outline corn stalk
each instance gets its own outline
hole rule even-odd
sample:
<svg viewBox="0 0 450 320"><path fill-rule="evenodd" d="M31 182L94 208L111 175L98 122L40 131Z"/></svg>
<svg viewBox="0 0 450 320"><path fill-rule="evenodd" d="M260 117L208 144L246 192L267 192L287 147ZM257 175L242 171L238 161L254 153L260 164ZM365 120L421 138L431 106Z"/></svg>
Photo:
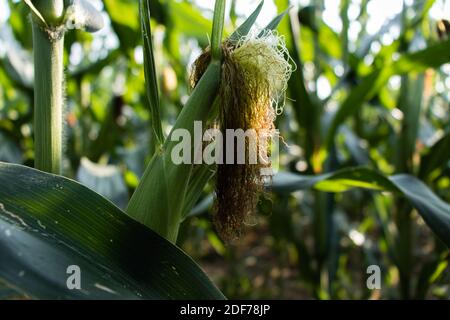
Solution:
<svg viewBox="0 0 450 320"><path fill-rule="evenodd" d="M64 75L63 70L64 30L61 25L64 15L64 0L55 0L51 1L34 1L33 18L32 20L35 69L35 93L34 97L35 115L34 123L35 131L35 167L40 170L57 174L61 174L62 144L62 123L63 101L63 89Z"/></svg>
<svg viewBox="0 0 450 320"><path fill-rule="evenodd" d="M35 162L35 169L61 175L63 122L64 66L64 35L67 30L66 23L70 22L73 28L82 29L92 32L100 30L103 26L103 21L101 16L91 4L84 0L73 1L63 0L24 0L30 9L32 16L35 79L34 84L34 98Z"/></svg>

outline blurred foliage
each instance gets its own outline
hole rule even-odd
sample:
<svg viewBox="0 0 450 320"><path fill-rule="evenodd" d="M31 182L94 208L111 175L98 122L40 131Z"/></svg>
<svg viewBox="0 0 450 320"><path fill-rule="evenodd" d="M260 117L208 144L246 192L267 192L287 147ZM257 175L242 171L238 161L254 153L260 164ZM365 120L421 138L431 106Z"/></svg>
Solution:
<svg viewBox="0 0 450 320"><path fill-rule="evenodd" d="M305 7L295 6L279 28L298 67L290 82L288 103L277 124L286 143L280 158L282 171L306 175L321 174L357 166L364 166L387 176L404 172L418 177L442 199L450 203L450 28L447 20L435 21L429 14L430 8L443 2L430 0L406 1L402 11L384 24L376 34L366 32L370 14L367 5L376 0L340 0L340 33L323 20L324 0L315 0ZM344 193L332 194L319 191L275 192L260 199L260 224L249 228L246 236L233 246L222 243L209 222L208 214L212 209L212 185L208 185L201 199L183 224L179 244L200 263L228 298L443 298L450 299L450 256L447 248L427 227L411 205L394 194L352 189ZM140 30L138 1L128 0L91 1L103 8L108 27L94 35L71 31L66 40L67 83L64 175L78 179L123 207L127 197L135 190L153 148L153 131L149 125L151 116L145 89L142 40ZM190 92L189 79L190 64L209 43L212 12L201 8L191 1L154 0L150 2L155 59L160 92L163 129L168 133ZM33 99L30 25L23 2L1 0L10 7L11 15L0 31L0 161L33 165ZM371 291L366 288L367 265L378 264L383 271L382 291ZM242 20L238 8L240 1L232 1L230 25ZM287 0L274 1L280 11L292 4ZM99 175L95 166L106 167L110 175ZM358 8L358 14L350 18L349 6Z"/></svg>

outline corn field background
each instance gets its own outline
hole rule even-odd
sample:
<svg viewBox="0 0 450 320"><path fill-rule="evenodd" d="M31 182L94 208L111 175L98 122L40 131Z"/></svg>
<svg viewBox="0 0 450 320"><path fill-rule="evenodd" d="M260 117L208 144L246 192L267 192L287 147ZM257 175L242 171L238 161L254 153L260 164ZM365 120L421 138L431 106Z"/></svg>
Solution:
<svg viewBox="0 0 450 320"><path fill-rule="evenodd" d="M45 265L49 272L71 262L71 255L61 243L74 244L83 257L99 257L99 265L86 266L94 291L107 286L125 297L130 292L136 297L196 298L211 292L211 296L244 299L450 299L450 101L450 0L265 0L254 27L264 28L278 14L286 12L276 30L283 37L296 69L289 82L285 109L275 122L282 138L277 175L260 199L254 223L246 225L241 238L229 244L221 240L211 219L214 209L214 172L206 171L189 179L187 201L179 202L179 185L187 182L182 172L169 183L165 199L156 192L160 178L156 178L140 193L136 191L158 148L159 137L169 136L192 93L190 77L192 63L211 42L215 1L185 0L103 0L89 1L102 15L104 27L95 34L76 29L66 33L64 43L64 94L61 175L75 180L111 201L116 207L93 196L76 219L61 213L77 210L76 203L85 201L84 190L68 181L9 165L35 166L35 97L33 63L33 40L29 6L24 1L0 0L0 209L0 298L70 297L28 262L59 249L61 265ZM183 209L174 235L165 236L195 261L204 273L186 256L120 214L128 208L145 213L147 208L128 206L133 194L153 200L152 210L159 210L163 201ZM25 262L15 255L22 242L32 241L17 228L17 238L6 237L12 228L7 226L22 208L33 211L36 218L21 218L24 224L48 234L54 243L42 242ZM229 0L225 9L224 39L232 34L260 5L260 1ZM367 267L375 265L381 269L381 287L374 290L367 287ZM199 279L189 292L189 280L182 284L170 278L180 272L178 265L186 266L182 277ZM94 277L111 266L112 277L98 280ZM147 225L147 220L127 211L135 220ZM127 278L129 288L114 285ZM39 215L46 209L56 214ZM161 133L154 127L159 119Z"/></svg>

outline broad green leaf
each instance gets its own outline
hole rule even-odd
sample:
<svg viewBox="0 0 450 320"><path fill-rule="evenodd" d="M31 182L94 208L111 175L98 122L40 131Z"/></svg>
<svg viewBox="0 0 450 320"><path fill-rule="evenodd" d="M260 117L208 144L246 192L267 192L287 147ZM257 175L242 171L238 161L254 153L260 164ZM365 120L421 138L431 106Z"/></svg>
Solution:
<svg viewBox="0 0 450 320"><path fill-rule="evenodd" d="M295 191L314 188L326 192L344 192L354 188L361 188L379 191L386 191L401 194L416 208L428 225L445 244L450 248L450 205L446 203L439 198L425 185L421 181L414 177L409 175L398 175L390 177L386 177L375 171L365 168L352 168L338 172L326 174L318 176L303 176L287 173L281 173L274 177L273 185L272 187L274 191L284 193L290 193Z"/></svg>
<svg viewBox="0 0 450 320"><path fill-rule="evenodd" d="M78 183L65 178L48 174L22 166L0 163L0 249L0 282L5 283L32 298L45 299L220 299L224 296L219 292L192 260L176 247L153 232L130 218L107 200ZM68 290L66 283L68 277L67 268L74 265L79 266L81 270L81 290Z"/></svg>
<svg viewBox="0 0 450 320"><path fill-rule="evenodd" d="M105 6L114 23L129 27L131 29L137 31L139 30L139 20L137 19L138 15L137 16L138 10L138 4L136 1L128 0L104 0Z"/></svg>

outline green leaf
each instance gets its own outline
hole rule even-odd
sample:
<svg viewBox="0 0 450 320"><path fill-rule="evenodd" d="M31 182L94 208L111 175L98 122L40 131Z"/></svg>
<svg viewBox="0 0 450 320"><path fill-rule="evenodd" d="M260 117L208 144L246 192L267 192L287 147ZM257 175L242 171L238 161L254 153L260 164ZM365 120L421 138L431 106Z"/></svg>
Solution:
<svg viewBox="0 0 450 320"><path fill-rule="evenodd" d="M0 280L0 300L25 300L30 298L18 290L15 289L10 286L7 285Z"/></svg>
<svg viewBox="0 0 450 320"><path fill-rule="evenodd" d="M213 26L213 42L216 46L216 53L204 74L180 114L171 133L160 150L158 150L145 172L127 207L127 213L134 218L167 239L175 243L178 235L179 227L183 219L184 210L189 209L190 202L189 184L193 171L193 164L174 164L172 157L172 151L180 142L172 140L173 133L180 129L186 129L193 137L195 122L201 122L205 123L218 92L219 87L221 67L220 56L218 56L217 47L222 41L222 33L225 1L221 0L216 3L215 22Z"/></svg>
<svg viewBox="0 0 450 320"><path fill-rule="evenodd" d="M365 102L369 100L386 84L390 77L397 74L401 75L411 72L422 72L428 68L436 68L450 61L450 40L431 46L426 49L413 53L404 55L394 62L390 64L386 63L384 68L375 70L364 78L360 85L353 90L342 104L334 117L331 125L328 131L327 138L327 149L333 144L337 130L344 121L358 110Z"/></svg>
<svg viewBox="0 0 450 320"><path fill-rule="evenodd" d="M444 202L433 193L428 187L415 177L408 175L397 175L390 177L386 177L379 173L373 170L365 168L352 168L337 172L316 176L304 176L288 173L281 173L274 177L272 189L277 192L288 193L313 188L327 192L344 192L354 188L361 188L380 191L386 191L401 194L416 208L428 225L445 244L450 248L450 205Z"/></svg>
<svg viewBox="0 0 450 320"><path fill-rule="evenodd" d="M340 107L333 119L328 132L326 144L328 149L334 142L337 131L343 122L353 114L367 101L388 81L389 77L388 71L384 70L376 70L363 79L360 85L352 90Z"/></svg>
<svg viewBox="0 0 450 320"><path fill-rule="evenodd" d="M222 295L193 261L176 247L153 232L130 218L119 209L102 197L83 186L66 178L48 174L22 166L0 163L0 246L0 281L33 298L50 299L222 299ZM81 290L68 290L66 284L68 276L67 267L75 264L81 268Z"/></svg>
<svg viewBox="0 0 450 320"><path fill-rule="evenodd" d="M121 50L126 54L131 54L131 51L139 44L140 36L139 27L140 29L140 22L138 18L139 14L138 2L134 0L103 0L105 8L111 19L112 26L120 41Z"/></svg>
<svg viewBox="0 0 450 320"><path fill-rule="evenodd" d="M410 72L422 72L429 68L433 68L435 69L446 63L450 62L450 40L433 45L425 49L416 52L403 55L398 60L393 63L391 70L391 75L400 74L404 74Z"/></svg>
<svg viewBox="0 0 450 320"><path fill-rule="evenodd" d="M439 198L423 183L415 177L408 175L397 175L390 178L390 179L394 184L419 212L427 224L446 245L450 248L450 205L444 202Z"/></svg>
<svg viewBox="0 0 450 320"><path fill-rule="evenodd" d="M152 39L152 35L150 23L150 17L149 0L141 0L140 3L141 31L143 36L144 50L144 65L146 89L147 96L150 106L152 126L155 137L155 146L163 144L164 140L160 112L160 104L158 86Z"/></svg>
<svg viewBox="0 0 450 320"><path fill-rule="evenodd" d="M190 214L195 205L200 198L208 182L212 179L216 172L214 167L203 164L195 168L190 179L187 194L185 200L185 206L183 210L183 219L186 215Z"/></svg>
<svg viewBox="0 0 450 320"><path fill-rule="evenodd" d="M28 18L30 11L28 5L24 2L16 2L12 0L8 0L8 4L11 10L10 9L9 23L11 27L14 34L14 38L20 43L23 48L32 50L32 36L29 30L29 22Z"/></svg>
<svg viewBox="0 0 450 320"><path fill-rule="evenodd" d="M420 169L419 176L424 179L430 174L439 169L444 169L450 161L450 132L449 132L433 145L428 153L423 156L421 160L421 165Z"/></svg>
<svg viewBox="0 0 450 320"><path fill-rule="evenodd" d="M284 17L287 15L292 8L293 7L290 7L284 11L273 19L263 30L259 35L258 37L262 37L266 31L271 30L276 30Z"/></svg>
<svg viewBox="0 0 450 320"><path fill-rule="evenodd" d="M413 159L416 148L416 144L420 122L420 117L422 113L422 106L424 87L424 77L422 73L418 75L406 75L402 76L402 83L398 100L398 108L403 112L404 116L401 122L402 124L401 130L398 137L397 146L398 150L396 167L398 172L413 172Z"/></svg>
<svg viewBox="0 0 450 320"><path fill-rule="evenodd" d="M185 219L187 219L192 217L199 216L208 212L209 209L213 206L215 199L213 194L210 194L193 207L191 211L186 214Z"/></svg>
<svg viewBox="0 0 450 320"><path fill-rule="evenodd" d="M28 5L30 9L39 20L46 26L48 26L48 25L44 18L37 8L34 5L31 0L24 0L24 2Z"/></svg>
<svg viewBox="0 0 450 320"><path fill-rule="evenodd" d="M202 46L207 43L209 31L212 29L212 25L211 21L206 18L202 15L201 11L197 9L191 4L186 2L168 1L168 6L167 10L171 17L171 23L173 23L173 30L179 30L183 34L190 37L196 38Z"/></svg>
<svg viewBox="0 0 450 320"><path fill-rule="evenodd" d="M181 128L188 130L192 138L194 134L194 126L197 121L205 122L218 92L220 79L221 63L216 61L212 61L181 112L175 125L160 152L156 154L146 170L138 187L132 197L127 208L127 213L174 243L178 234L178 229L183 217L183 211L187 195L189 182L193 168L193 164L174 164L171 157L173 148L178 145L179 141L172 141L172 133ZM194 154L193 145L191 154Z"/></svg>
<svg viewBox="0 0 450 320"><path fill-rule="evenodd" d="M342 41L337 33L336 33L327 25L324 22L320 27L318 34L318 39L320 47L326 54L333 58L337 59L341 59L343 55L342 48Z"/></svg>
<svg viewBox="0 0 450 320"><path fill-rule="evenodd" d="M307 49L304 44L308 44L314 42L311 40L301 44L299 44L299 40L302 38L298 29L294 28L294 24L293 21L289 21L286 25L287 33L288 35L286 43L289 45L289 49L291 56L297 67L297 71L292 76L289 81L289 94L292 99L294 114L297 121L300 126L305 129L305 137L303 145L305 152L305 157L308 162L308 167L312 169L311 159L318 140L318 121L320 114L321 107L317 102L313 94L308 91L306 85L302 58L300 52L300 48L302 48L303 55ZM303 31L309 29L302 28Z"/></svg>
<svg viewBox="0 0 450 320"><path fill-rule="evenodd" d="M229 41L233 42L231 43L236 43L242 37L247 35L248 34L255 23L261 11L264 4L264 0L262 0L255 10L253 12L240 27L236 29L234 33L229 37Z"/></svg>

